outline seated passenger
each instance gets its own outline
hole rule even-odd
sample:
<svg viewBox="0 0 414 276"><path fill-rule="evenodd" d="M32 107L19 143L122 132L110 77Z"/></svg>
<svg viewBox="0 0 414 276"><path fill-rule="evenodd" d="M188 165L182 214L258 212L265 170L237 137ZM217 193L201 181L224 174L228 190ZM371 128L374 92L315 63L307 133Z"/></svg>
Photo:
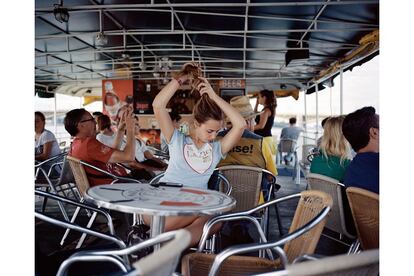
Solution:
<svg viewBox="0 0 414 276"><path fill-rule="evenodd" d="M186 186L207 189L207 183L217 164L234 146L240 138L245 127L245 122L242 116L231 106L216 94L207 80L201 77L201 71L197 65L186 63L175 79L173 79L158 93L153 102L155 116L159 123L162 132L168 144L170 155L169 166L160 181L181 183ZM194 122L194 128L190 130L190 135L184 135L174 128L171 118L166 109L168 103L180 86L190 78L196 81L194 85L201 94L201 98L195 105L193 110ZM191 246L197 244L201 236L204 224L210 218L207 216L171 216L166 218L165 231L169 231L182 228L187 229L192 235ZM229 118L233 126L231 130L219 141L215 139L222 126L224 115ZM149 225L149 218L144 215L144 221ZM217 230L218 226L213 230Z"/></svg>
<svg viewBox="0 0 414 276"><path fill-rule="evenodd" d="M297 121L295 117L291 117L290 119L289 117L289 126L287 127L282 128L281 134L280 136L280 140L284 139L288 139L292 140L297 141L300 135L300 134L303 130L300 128L296 126L296 121ZM284 156L284 160L286 165L289 165L292 161L293 163L293 153L289 152L288 154ZM278 146L278 151L281 152L280 146L280 142Z"/></svg>
<svg viewBox="0 0 414 276"><path fill-rule="evenodd" d="M359 187L373 192L379 194L379 117L375 112L375 108L371 107L364 107L352 113L348 114L345 118L342 126L342 130L345 137L351 145L354 151L357 153L348 167L345 174L344 183L346 187Z"/></svg>
<svg viewBox="0 0 414 276"><path fill-rule="evenodd" d="M119 150L105 145L95 139L96 124L94 119L91 114L84 109L75 109L68 112L64 120L65 128L73 138L69 155L91 164L92 165L118 176L126 176L127 172L124 168L116 163L120 163L133 161L135 153L134 124L134 120L132 108L128 108L124 114L122 119L122 123L126 129L126 144L124 150ZM93 169L85 167L90 186L112 183L113 179ZM122 133L114 139L118 140L122 139Z"/></svg>
<svg viewBox="0 0 414 276"><path fill-rule="evenodd" d="M35 158L37 161L41 161L49 159L61 153L60 149L54 134L50 131L45 128L45 117L43 113L36 111L35 114Z"/></svg>
<svg viewBox="0 0 414 276"><path fill-rule="evenodd" d="M324 123L324 134L321 139L320 150L321 154L313 158L310 169L310 173L315 173L327 176L336 179L341 182L343 182L345 171L351 161L350 160L350 148L349 144L342 133L342 123L344 119L344 116L340 116L336 117L331 117Z"/></svg>
<svg viewBox="0 0 414 276"><path fill-rule="evenodd" d="M258 113L255 113L247 96L239 96L231 98L230 105L234 107L243 117L246 123L246 128L243 133L241 138L233 148L228 153L226 158L219 163L218 167L229 165L242 165L266 169L276 176L278 174L272 152L272 146L268 144L269 140L263 139L263 137L254 133L255 118ZM267 190L267 179L263 177L262 189ZM223 137L230 130L224 130L217 135ZM263 198L261 198L261 202L263 202Z"/></svg>
<svg viewBox="0 0 414 276"><path fill-rule="evenodd" d="M140 179L149 180L155 176L155 171L161 171L165 169L167 165L163 162L157 158L148 150L143 141L136 137L140 132L138 117L135 114L135 125L134 130L136 147L135 145L135 160L131 162L125 164L131 171L130 176L136 179ZM102 143L113 148L122 149L126 146L124 140L120 141L116 141L116 137L115 133L111 129L111 123L110 119L107 115L103 115L98 118L98 126L101 132L97 135L96 139ZM125 128L118 128L118 133L120 130L122 136Z"/></svg>

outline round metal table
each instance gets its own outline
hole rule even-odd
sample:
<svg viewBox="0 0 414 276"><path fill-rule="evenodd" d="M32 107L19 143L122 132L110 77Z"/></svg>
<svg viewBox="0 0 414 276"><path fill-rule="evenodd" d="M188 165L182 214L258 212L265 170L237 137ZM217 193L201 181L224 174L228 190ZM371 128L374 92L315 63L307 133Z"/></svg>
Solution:
<svg viewBox="0 0 414 276"><path fill-rule="evenodd" d="M234 198L218 191L201 189L189 187L154 187L148 184L130 183L119 183L111 185L100 185L87 189L86 197L98 206L127 213L151 215L151 237L155 237L163 232L165 223L165 216L180 216L211 215L220 214L224 212L229 211L235 207L236 201Z"/></svg>

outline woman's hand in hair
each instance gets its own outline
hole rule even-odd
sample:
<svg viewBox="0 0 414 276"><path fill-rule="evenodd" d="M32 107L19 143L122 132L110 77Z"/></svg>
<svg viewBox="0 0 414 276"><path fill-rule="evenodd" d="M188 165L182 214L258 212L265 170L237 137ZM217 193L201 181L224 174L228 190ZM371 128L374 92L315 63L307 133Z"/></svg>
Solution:
<svg viewBox="0 0 414 276"><path fill-rule="evenodd" d="M197 63L196 65L194 62L187 62L189 63L185 63L182 68L177 74L175 78L180 82L183 83L187 81L190 77L192 71L194 70L193 67L197 67Z"/></svg>
<svg viewBox="0 0 414 276"><path fill-rule="evenodd" d="M198 78L201 82L198 84L197 89L200 93L201 97L204 94L206 94L210 97L208 98L214 99L217 95L212 88L210 84L207 79L203 78L204 77L200 77Z"/></svg>

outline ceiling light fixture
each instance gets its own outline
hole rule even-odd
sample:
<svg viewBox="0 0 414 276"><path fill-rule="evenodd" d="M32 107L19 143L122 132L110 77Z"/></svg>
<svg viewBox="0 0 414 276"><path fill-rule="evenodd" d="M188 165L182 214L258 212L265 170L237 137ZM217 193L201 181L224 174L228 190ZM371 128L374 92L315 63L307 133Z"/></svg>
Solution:
<svg viewBox="0 0 414 276"><path fill-rule="evenodd" d="M96 45L99 46L106 46L108 43L108 37L104 34L103 29L103 23L102 12L100 9L99 14L99 31L96 36Z"/></svg>
<svg viewBox="0 0 414 276"><path fill-rule="evenodd" d="M59 4L54 4L54 9L53 14L54 12L55 19L61 23L66 22L68 22L69 18L69 14L67 9L65 8L63 8L63 1L60 1Z"/></svg>
<svg viewBox="0 0 414 276"><path fill-rule="evenodd" d="M96 45L100 46L104 46L108 44L108 38L103 32L99 32L98 34L97 32L96 39Z"/></svg>

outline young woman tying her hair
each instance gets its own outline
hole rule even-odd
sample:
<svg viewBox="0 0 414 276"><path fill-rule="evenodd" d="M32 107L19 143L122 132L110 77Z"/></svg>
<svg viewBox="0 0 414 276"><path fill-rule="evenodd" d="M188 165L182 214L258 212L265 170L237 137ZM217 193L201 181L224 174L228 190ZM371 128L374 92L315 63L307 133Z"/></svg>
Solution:
<svg viewBox="0 0 414 276"><path fill-rule="evenodd" d="M155 98L153 102L154 113L169 147L170 157L169 164L164 176L159 181L181 183L185 186L207 189L208 181L219 161L230 151L240 138L246 125L245 121L238 111L218 96L213 90L207 79L200 77L201 71L195 63L186 63L183 68L159 93ZM189 80L193 82L193 87L200 92L201 98L194 107L193 111L194 123L188 136L181 133L175 129L166 107L168 103L180 86ZM165 231L183 228L187 229L192 235L191 246L196 245L201 236L204 223L208 220L208 216L177 217L173 216L166 218ZM229 118L233 126L231 130L219 141L214 140L222 127L225 116ZM144 216L144 221L149 224L149 218Z"/></svg>
<svg viewBox="0 0 414 276"><path fill-rule="evenodd" d="M255 118L256 124L254 127L254 133L255 133L265 138L271 146L272 144L272 153L276 155L276 147L272 137L271 129L272 129L275 117L276 109L277 105L277 101L273 91L265 89L266 90L261 90L258 96L254 110L256 112L258 112L258 105L264 105L260 115Z"/></svg>

